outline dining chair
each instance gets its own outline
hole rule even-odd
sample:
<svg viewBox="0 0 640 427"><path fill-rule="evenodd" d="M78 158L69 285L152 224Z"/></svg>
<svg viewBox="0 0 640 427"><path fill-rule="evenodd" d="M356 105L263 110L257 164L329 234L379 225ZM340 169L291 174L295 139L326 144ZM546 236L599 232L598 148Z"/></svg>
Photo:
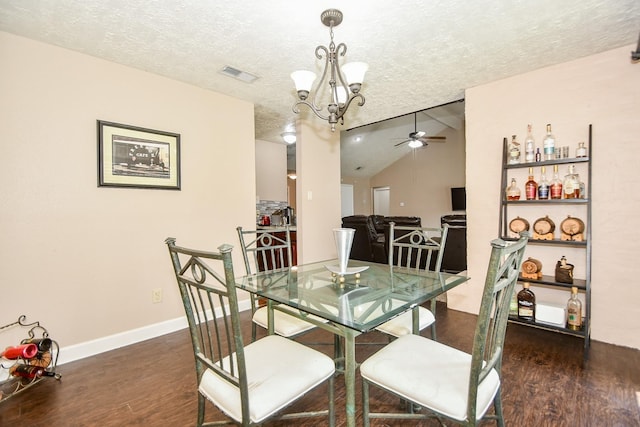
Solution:
<svg viewBox="0 0 640 427"><path fill-rule="evenodd" d="M505 334L511 301L528 238L526 234L516 242L508 243L499 239L491 242L492 248L473 343L472 354L467 353L422 336L410 334L398 338L364 361L360 367L363 387L363 409L364 425L368 427L371 418L413 419L437 417L441 423L445 419L467 426L476 426L482 419L496 419L498 426L504 426L500 391L501 381L501 365ZM421 407L426 413L370 413L370 385L374 385L409 402L408 408ZM486 414L493 402L494 414Z"/></svg>
<svg viewBox="0 0 640 427"><path fill-rule="evenodd" d="M389 225L389 240L388 263L393 266L440 272L449 226L445 224L442 228L435 228L415 226L398 226L393 221ZM412 311L408 311L380 325L375 329L393 337L398 337L413 333ZM431 325L431 339L436 339L436 327L435 322L436 300L432 299L430 303L430 310L422 306L417 307L419 316L418 327L419 332Z"/></svg>
<svg viewBox="0 0 640 427"><path fill-rule="evenodd" d="M286 338L276 335L270 335L245 345L243 341L230 245L223 245L218 248L219 252L210 252L176 246L176 238L168 238L164 241L168 247L185 311L194 352L198 391L198 405L197 426L238 424L245 426L260 424L268 419L306 418L310 416L328 416L330 426L335 425L334 396L334 379L335 367L332 359L318 351ZM319 411L292 413L281 415L285 408L319 385L328 383L328 409ZM204 423L206 400L210 401L231 419Z"/></svg>
<svg viewBox="0 0 640 427"><path fill-rule="evenodd" d="M249 275L264 271L275 271L287 269L293 265L291 238L289 227L272 227L267 230L244 230L240 225L237 230L245 266L246 274ZM292 338L314 329L316 325L279 310L273 310L274 332L281 336ZM268 309L265 305L259 307L254 294L251 294L252 326L252 340L256 340L256 325L268 329ZM319 322L326 322L325 320L309 315Z"/></svg>

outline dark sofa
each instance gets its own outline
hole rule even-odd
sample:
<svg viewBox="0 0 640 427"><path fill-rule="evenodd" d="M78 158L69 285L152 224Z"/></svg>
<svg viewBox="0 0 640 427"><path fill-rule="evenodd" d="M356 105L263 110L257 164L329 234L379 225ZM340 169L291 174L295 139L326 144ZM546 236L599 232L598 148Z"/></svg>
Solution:
<svg viewBox="0 0 640 427"><path fill-rule="evenodd" d="M420 217L408 216L355 215L342 218L342 227L356 229L350 258L360 260L382 263L388 263L388 249L389 223L393 222L399 226L422 226ZM467 269L466 245L466 215L446 215L441 218L441 226L447 224L449 228L441 267L442 271L457 273Z"/></svg>

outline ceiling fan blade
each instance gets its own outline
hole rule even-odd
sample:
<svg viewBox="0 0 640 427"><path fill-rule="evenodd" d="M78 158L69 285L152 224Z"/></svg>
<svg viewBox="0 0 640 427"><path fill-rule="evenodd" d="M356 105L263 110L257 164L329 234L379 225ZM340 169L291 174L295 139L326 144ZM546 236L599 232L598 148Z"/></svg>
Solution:
<svg viewBox="0 0 640 427"><path fill-rule="evenodd" d="M433 142L444 142L446 141L446 137L442 136L426 136L417 138L415 138L425 143L428 141Z"/></svg>
<svg viewBox="0 0 640 427"><path fill-rule="evenodd" d="M394 147L396 147L406 143L412 140L413 139L408 139L406 140L405 140L401 142L395 144Z"/></svg>

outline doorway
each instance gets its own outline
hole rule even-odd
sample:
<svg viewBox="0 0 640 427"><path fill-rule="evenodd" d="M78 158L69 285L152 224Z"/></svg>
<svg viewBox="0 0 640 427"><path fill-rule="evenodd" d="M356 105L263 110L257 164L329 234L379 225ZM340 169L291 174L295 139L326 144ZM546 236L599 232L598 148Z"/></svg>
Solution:
<svg viewBox="0 0 640 427"><path fill-rule="evenodd" d="M354 215L354 189L353 185L349 184L341 184L341 217L350 216Z"/></svg>
<svg viewBox="0 0 640 427"><path fill-rule="evenodd" d="M390 187L378 187L373 189L373 214L378 215L389 216L390 196Z"/></svg>

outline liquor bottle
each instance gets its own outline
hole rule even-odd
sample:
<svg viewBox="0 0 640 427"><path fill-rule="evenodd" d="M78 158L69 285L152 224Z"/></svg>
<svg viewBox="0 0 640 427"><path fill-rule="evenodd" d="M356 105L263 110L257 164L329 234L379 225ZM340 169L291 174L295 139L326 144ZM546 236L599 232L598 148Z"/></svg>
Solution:
<svg viewBox="0 0 640 427"><path fill-rule="evenodd" d="M554 165L554 172L552 180L550 186L550 199L561 199L563 195L562 191L563 187L562 182L559 177L558 170L558 165Z"/></svg>
<svg viewBox="0 0 640 427"><path fill-rule="evenodd" d="M577 287L571 287L571 296L567 303L567 328L573 330L580 330L582 327L582 304L577 295L578 291Z"/></svg>
<svg viewBox="0 0 640 427"><path fill-rule="evenodd" d="M574 199L580 197L580 180L578 174L575 173L575 165L571 164L569 167L569 171L567 175L565 175L563 185L563 191L564 199Z"/></svg>
<svg viewBox="0 0 640 427"><path fill-rule="evenodd" d="M529 173L528 180L525 184L525 195L527 200L535 200L537 195L537 188L538 188L537 184L534 179L533 172L533 168L529 168Z"/></svg>
<svg viewBox="0 0 640 427"><path fill-rule="evenodd" d="M532 134L532 128L531 124L528 124L527 129L527 133L525 141L525 162L534 162L536 157L535 150L536 152L535 146L535 142L534 138Z"/></svg>
<svg viewBox="0 0 640 427"><path fill-rule="evenodd" d="M587 157L587 151L585 145L584 147L584 142L579 142L578 148L576 150L576 158L582 158Z"/></svg>
<svg viewBox="0 0 640 427"><path fill-rule="evenodd" d="M509 147L509 164L516 164L520 163L520 151L519 144L516 139L516 135L512 135L512 140Z"/></svg>
<svg viewBox="0 0 640 427"><path fill-rule="evenodd" d="M523 285L523 289L517 294L518 308L518 318L524 320L535 321L535 308L536 304L535 299L535 295L529 288L530 284L526 282Z"/></svg>
<svg viewBox="0 0 640 427"><path fill-rule="evenodd" d="M545 168L543 165L541 168L541 174L537 190L538 199L541 200L545 200L549 199L549 183L546 178L545 172Z"/></svg>
<svg viewBox="0 0 640 427"><path fill-rule="evenodd" d="M536 162L540 162L541 160L541 156L540 149L538 148L536 149L535 160Z"/></svg>
<svg viewBox="0 0 640 427"><path fill-rule="evenodd" d="M543 140L544 156L544 160L554 160L555 142L555 138L551 132L551 125L547 123L546 128L546 134Z"/></svg>
<svg viewBox="0 0 640 427"><path fill-rule="evenodd" d="M507 187L506 192L506 196L507 200L519 200L521 194L520 190L517 186L515 178L512 178L510 186Z"/></svg>

